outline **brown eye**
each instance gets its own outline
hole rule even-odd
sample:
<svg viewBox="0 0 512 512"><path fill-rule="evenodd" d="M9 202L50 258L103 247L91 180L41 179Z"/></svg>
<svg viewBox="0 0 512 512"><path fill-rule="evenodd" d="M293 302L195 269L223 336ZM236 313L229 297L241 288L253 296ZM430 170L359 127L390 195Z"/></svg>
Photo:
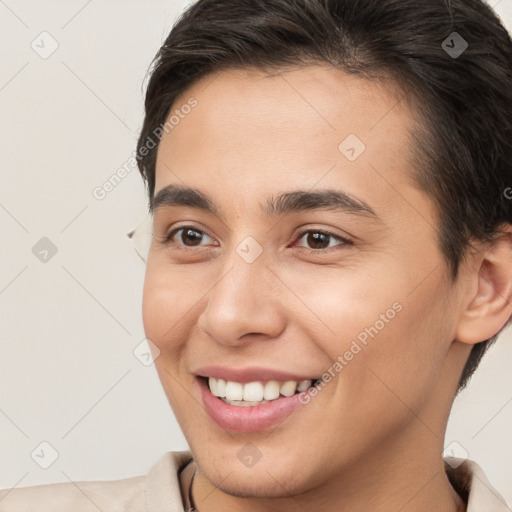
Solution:
<svg viewBox="0 0 512 512"><path fill-rule="evenodd" d="M201 246L201 242L204 236L211 238L203 231L198 229L191 226L183 226L170 232L166 238L165 245L175 245L189 247L196 247Z"/></svg>
<svg viewBox="0 0 512 512"><path fill-rule="evenodd" d="M311 232L307 234L306 239L309 246L314 249L326 249L329 245L330 235L322 233Z"/></svg>
<svg viewBox="0 0 512 512"><path fill-rule="evenodd" d="M183 243L188 246L196 246L200 244L202 236L201 232L197 230L192 229L188 228L182 228L180 238Z"/></svg>
<svg viewBox="0 0 512 512"><path fill-rule="evenodd" d="M300 247L307 251L314 252L329 250L338 246L342 248L347 245L352 245L351 241L335 234L318 230L310 230L304 232L297 237L297 241L304 240L309 247L299 246ZM332 240L341 242L341 243L330 245Z"/></svg>

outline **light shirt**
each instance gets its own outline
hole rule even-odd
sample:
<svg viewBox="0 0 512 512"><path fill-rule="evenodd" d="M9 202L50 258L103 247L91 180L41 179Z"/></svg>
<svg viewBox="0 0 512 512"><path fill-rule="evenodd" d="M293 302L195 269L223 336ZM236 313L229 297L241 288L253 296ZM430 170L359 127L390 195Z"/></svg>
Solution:
<svg viewBox="0 0 512 512"><path fill-rule="evenodd" d="M108 481L83 481L48 484L19 488L5 489L0 491L0 512L99 512L175 512L186 512L184 507L185 499L181 492L179 473L192 459L190 451L166 452L151 468L147 475ZM462 498L468 502L467 512L512 512L503 499L491 485L480 467L473 461L450 457L445 459L447 474L453 486Z"/></svg>

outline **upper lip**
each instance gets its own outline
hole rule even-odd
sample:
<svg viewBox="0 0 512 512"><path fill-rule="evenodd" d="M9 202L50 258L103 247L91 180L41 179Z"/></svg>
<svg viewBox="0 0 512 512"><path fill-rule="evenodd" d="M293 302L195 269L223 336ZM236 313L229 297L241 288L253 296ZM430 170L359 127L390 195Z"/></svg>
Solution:
<svg viewBox="0 0 512 512"><path fill-rule="evenodd" d="M213 365L199 368L194 372L201 377L211 377L228 381L243 383L258 381L267 381L272 380L285 382L290 381L316 380L316 377L269 368L252 366L253 367L240 368L226 367Z"/></svg>

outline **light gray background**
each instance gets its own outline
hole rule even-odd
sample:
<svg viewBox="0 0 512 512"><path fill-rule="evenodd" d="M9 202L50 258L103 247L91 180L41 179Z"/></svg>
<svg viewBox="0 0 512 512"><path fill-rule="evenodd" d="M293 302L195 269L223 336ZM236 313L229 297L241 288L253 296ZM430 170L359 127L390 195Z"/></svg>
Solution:
<svg viewBox="0 0 512 512"><path fill-rule="evenodd" d="M143 81L151 60L187 1L97 0L40 1L0 0L0 125L1 155L0 220L1 237L0 264L0 488L66 481L115 479L144 474L165 451L188 448L170 409L153 366L145 366L132 352L144 338L141 311L144 265L126 235L146 217L146 199L141 179L136 168L101 201L92 194L131 157L142 121ZM461 395L454 406L446 440L455 455L468 455L483 467L491 481L512 505L512 429L512 333L509 329L487 356L468 390ZM54 242L58 252L44 264L31 251L43 236ZM51 56L43 60L30 45L49 50L51 41L39 35L46 30L60 45ZM512 0L493 1L508 27L512 27ZM39 466L52 452L42 442L48 442L60 455L47 470Z"/></svg>

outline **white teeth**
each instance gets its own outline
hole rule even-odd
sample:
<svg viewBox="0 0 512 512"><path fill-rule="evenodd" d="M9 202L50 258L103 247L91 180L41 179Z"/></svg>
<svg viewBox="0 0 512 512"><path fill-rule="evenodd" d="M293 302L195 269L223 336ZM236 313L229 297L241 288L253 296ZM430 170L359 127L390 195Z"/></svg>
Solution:
<svg viewBox="0 0 512 512"><path fill-rule="evenodd" d="M225 397L229 400L243 400L243 385L237 382L227 381L225 389Z"/></svg>
<svg viewBox="0 0 512 512"><path fill-rule="evenodd" d="M244 384L232 381L227 381L210 377L209 376L208 381L210 390L214 396L221 398L227 403L233 402L232 405L258 405L278 398L281 396L289 397L296 393L304 391L312 385L312 380L292 381L280 382L273 380L266 382L256 381Z"/></svg>
<svg viewBox="0 0 512 512"><path fill-rule="evenodd" d="M222 379L215 379L210 379L210 381L215 380L217 384L216 389L218 394L214 396L225 397L226 395L226 381Z"/></svg>
<svg viewBox="0 0 512 512"><path fill-rule="evenodd" d="M218 392L218 384L217 379L210 379L209 382L210 390L213 395L218 397L221 396Z"/></svg>
<svg viewBox="0 0 512 512"><path fill-rule="evenodd" d="M279 397L280 391L280 386L279 382L275 381L269 381L265 384L264 393L264 399L267 400L271 400L276 399Z"/></svg>
<svg viewBox="0 0 512 512"><path fill-rule="evenodd" d="M286 397L292 396L295 392L297 387L297 381L286 381L281 385L280 390L280 394L281 394Z"/></svg>
<svg viewBox="0 0 512 512"><path fill-rule="evenodd" d="M264 388L262 382L253 382L247 383L243 386L243 401L249 401L258 402L263 400L264 394Z"/></svg>

